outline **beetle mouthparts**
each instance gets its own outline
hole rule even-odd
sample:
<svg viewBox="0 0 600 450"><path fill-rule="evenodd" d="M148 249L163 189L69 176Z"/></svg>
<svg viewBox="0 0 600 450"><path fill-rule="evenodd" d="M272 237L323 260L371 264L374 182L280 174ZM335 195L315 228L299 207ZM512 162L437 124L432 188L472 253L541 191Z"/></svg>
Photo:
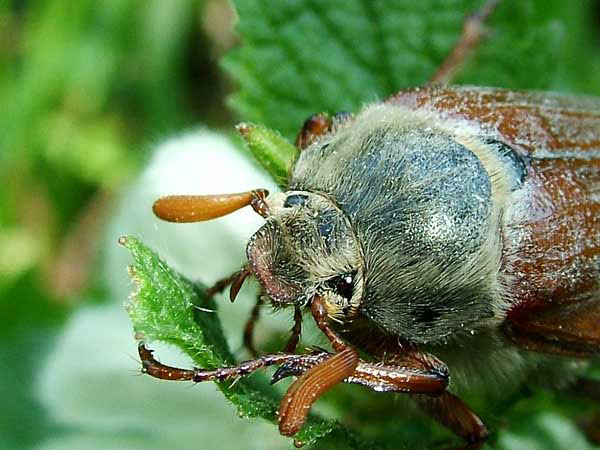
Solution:
<svg viewBox="0 0 600 450"><path fill-rule="evenodd" d="M250 263L250 268L257 278L259 282L271 299L277 303L295 303L303 296L304 292L302 281L307 277L304 270L292 261L286 245L282 239L279 226L274 221L268 220L252 237L247 247L247 256Z"/></svg>
<svg viewBox="0 0 600 450"><path fill-rule="evenodd" d="M245 266L242 270L237 273L230 286L229 297L232 304L235 300L244 282L249 275L251 275L251 271L249 267Z"/></svg>

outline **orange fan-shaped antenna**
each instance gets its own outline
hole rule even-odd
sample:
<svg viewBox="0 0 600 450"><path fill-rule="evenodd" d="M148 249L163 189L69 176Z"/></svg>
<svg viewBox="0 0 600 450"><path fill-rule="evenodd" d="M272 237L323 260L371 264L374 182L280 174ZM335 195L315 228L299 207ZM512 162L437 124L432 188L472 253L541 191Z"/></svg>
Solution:
<svg viewBox="0 0 600 450"><path fill-rule="evenodd" d="M246 206L252 206L254 210L264 217L268 214L268 209L264 199L268 195L268 191L261 189L241 193L210 195L180 195L166 196L158 199L153 206L153 211L156 216L165 221L181 223L185 223L205 221L221 217L236 211Z"/></svg>

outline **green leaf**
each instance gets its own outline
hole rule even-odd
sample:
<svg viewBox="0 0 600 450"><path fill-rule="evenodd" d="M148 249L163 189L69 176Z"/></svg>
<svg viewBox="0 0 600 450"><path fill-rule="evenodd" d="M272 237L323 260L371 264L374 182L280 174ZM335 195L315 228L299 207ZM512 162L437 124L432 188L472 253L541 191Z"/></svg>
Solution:
<svg viewBox="0 0 600 450"><path fill-rule="evenodd" d="M240 89L229 102L242 119L264 124L280 131L288 138L293 137L301 124L312 113L321 112L356 111L363 103L382 99L403 88L426 83L459 38L464 19L483 4L484 0L394 0L388 1L346 0L341 7L337 1L300 0L291 2L272 0L233 0L240 17L238 27L244 45L227 56L222 65L239 84ZM587 49L584 18L590 6L590 2L564 2L560 0L524 0L517 2L501 2L487 24L487 37L457 77L457 82L518 88L574 90L598 85L593 58L577 59L577 70L566 71L564 67L573 67L573 49Z"/></svg>
<svg viewBox="0 0 600 450"><path fill-rule="evenodd" d="M216 305L212 300L205 297L202 290L170 269L159 256L134 237L129 236L120 238L119 242L131 252L135 263L130 268L130 272L137 285L138 289L129 300L127 307L137 338L146 341L160 341L175 345L186 353L199 367L210 369L234 364L234 359L226 343L216 311ZM252 382L247 379L241 379L235 382L218 382L217 384L224 395L237 408L239 415L247 417L261 417L272 422L276 422L276 412L278 407L277 394L274 388L259 382L253 377ZM335 448L354 448L358 445L365 449L370 446L361 440L334 421L326 421L313 414L295 439L304 443L312 443L325 436L338 440Z"/></svg>
<svg viewBox="0 0 600 450"><path fill-rule="evenodd" d="M294 162L299 152L297 148L280 135L277 131L269 129L263 126L244 123L237 125L237 129L245 140L250 151L259 163L281 187L285 187Z"/></svg>

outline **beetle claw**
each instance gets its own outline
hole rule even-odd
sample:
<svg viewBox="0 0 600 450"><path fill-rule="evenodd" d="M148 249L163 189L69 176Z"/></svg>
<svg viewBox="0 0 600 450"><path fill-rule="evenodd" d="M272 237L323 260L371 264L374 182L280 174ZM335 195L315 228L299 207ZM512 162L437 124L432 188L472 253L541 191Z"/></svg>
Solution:
<svg viewBox="0 0 600 450"><path fill-rule="evenodd" d="M288 376L296 375L290 369L290 367L286 367L285 363L275 371L270 381L270 384L273 385L285 378L290 377Z"/></svg>

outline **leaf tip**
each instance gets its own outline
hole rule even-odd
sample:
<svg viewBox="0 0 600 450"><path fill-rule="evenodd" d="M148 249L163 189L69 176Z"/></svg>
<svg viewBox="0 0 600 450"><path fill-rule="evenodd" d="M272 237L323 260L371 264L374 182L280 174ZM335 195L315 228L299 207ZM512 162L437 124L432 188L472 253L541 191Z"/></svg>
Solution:
<svg viewBox="0 0 600 450"><path fill-rule="evenodd" d="M247 138L250 133L255 127L255 126L251 124L246 122L238 123L235 127L236 129L240 134L243 138Z"/></svg>
<svg viewBox="0 0 600 450"><path fill-rule="evenodd" d="M134 334L134 339L139 342L142 342L147 340L146 335L141 331L136 331Z"/></svg>

